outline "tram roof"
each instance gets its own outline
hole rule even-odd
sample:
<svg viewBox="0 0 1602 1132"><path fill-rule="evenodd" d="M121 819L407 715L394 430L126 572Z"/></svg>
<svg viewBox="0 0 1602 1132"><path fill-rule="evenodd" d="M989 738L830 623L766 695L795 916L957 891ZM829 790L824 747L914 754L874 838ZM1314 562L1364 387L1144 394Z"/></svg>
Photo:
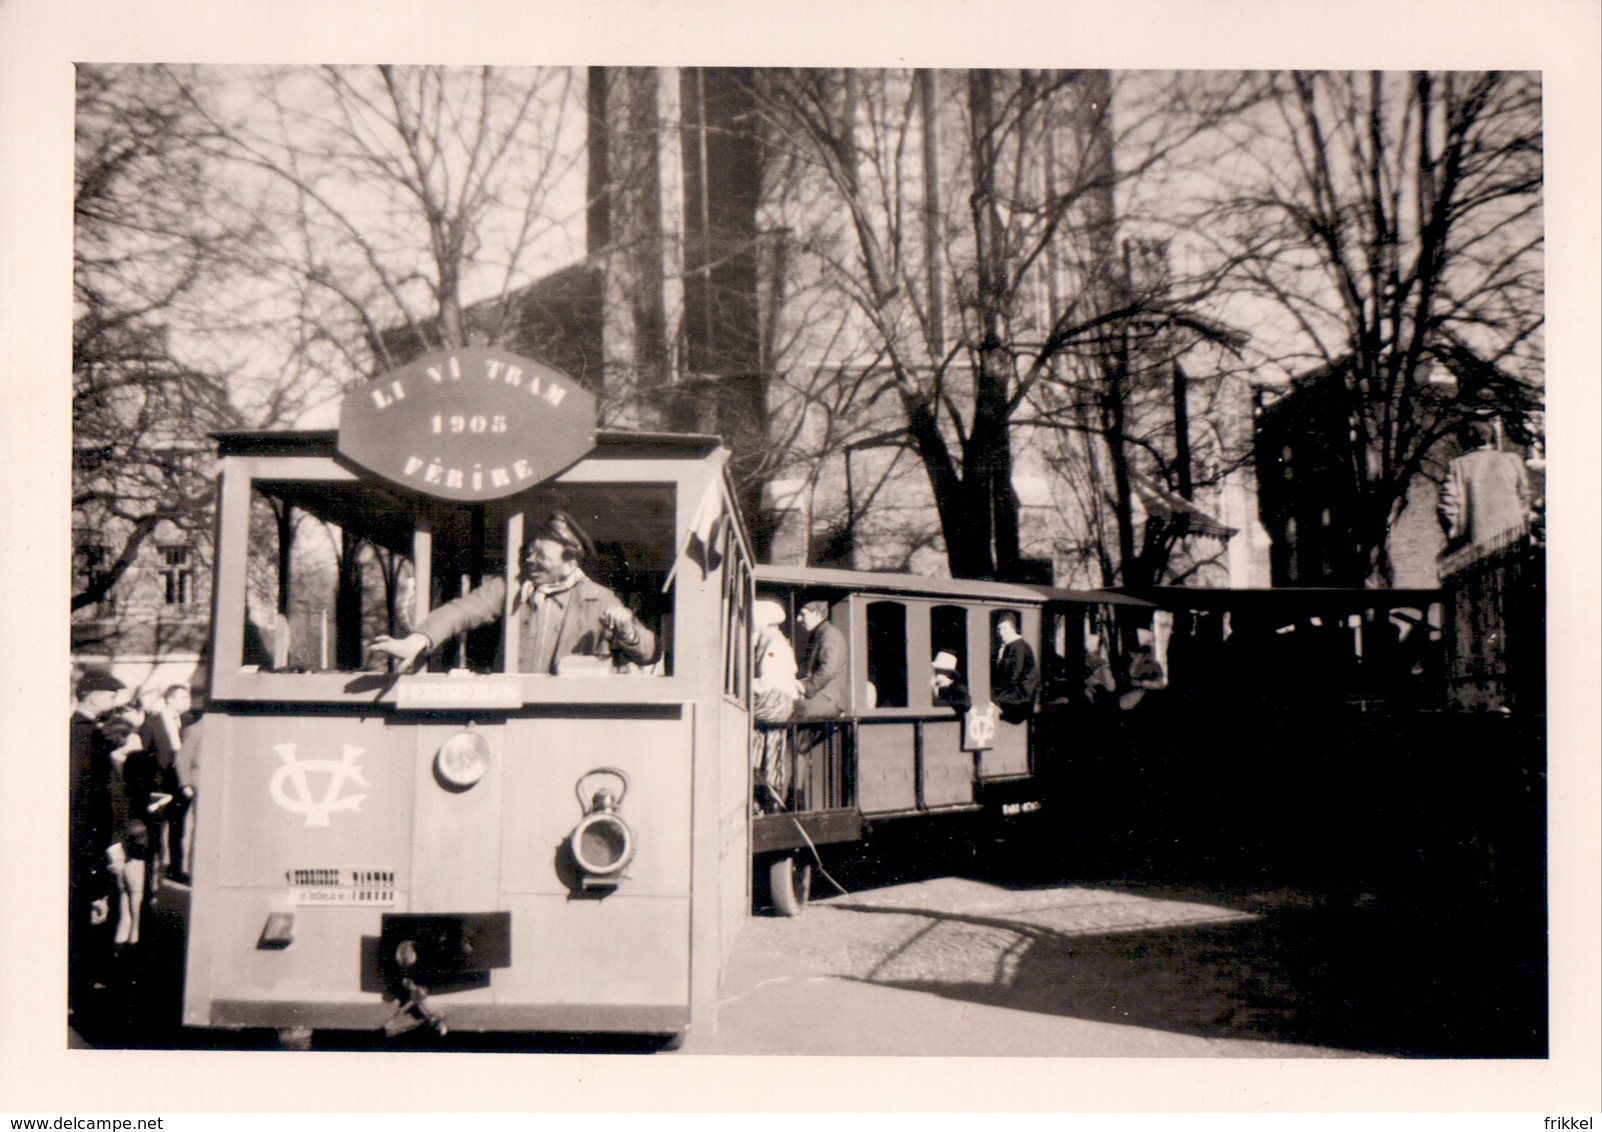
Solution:
<svg viewBox="0 0 1602 1132"><path fill-rule="evenodd" d="M300 455L307 456L333 456L336 451L338 431L333 429L303 430L268 429L218 431L210 435L218 442L220 456ZM604 430L596 432L596 449L610 455L629 449L649 449L657 456L678 456L682 458L704 458L724 446L721 437L708 434Z"/></svg>
<svg viewBox="0 0 1602 1132"><path fill-rule="evenodd" d="M943 578L901 573L773 565L759 565L756 569L758 581L829 590L864 591L1034 603L1057 601L1090 604L1102 603L1148 607L1153 603L1135 596L1104 590L1076 590L1007 582Z"/></svg>
<svg viewBox="0 0 1602 1132"><path fill-rule="evenodd" d="M1173 610L1229 611L1236 610L1331 612L1336 611L1357 612L1373 608L1421 608L1442 600L1442 590L1413 588L1399 589L1321 587L1241 588L1193 588L1177 586L1159 586L1138 590L1139 595L1158 607Z"/></svg>

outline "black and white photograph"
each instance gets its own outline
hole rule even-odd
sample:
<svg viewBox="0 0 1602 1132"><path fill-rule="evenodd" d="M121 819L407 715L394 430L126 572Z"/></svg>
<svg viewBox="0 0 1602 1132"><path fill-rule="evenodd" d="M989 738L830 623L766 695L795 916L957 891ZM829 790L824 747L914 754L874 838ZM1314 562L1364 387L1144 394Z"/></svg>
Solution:
<svg viewBox="0 0 1602 1132"><path fill-rule="evenodd" d="M1235 39L1246 5L1184 8L1216 52L1129 18L1019 4L994 23L956 1L866 12L855 44L795 11L623 4L567 11L550 37L534 7L402 7L385 31L245 5L205 37L161 3L162 31L54 30L62 58L32 63L49 184L11 197L23 145L5 118L6 212L54 211L4 274L27 351L26 400L13 485L22 628L5 661L27 812L7 833L8 975L27 985L13 1040L41 1071L0 1070L0 1109L105 1112L744 1110L1595 1112L1597 1092L1596 446L1596 127L1597 13L1576 6L1469 4L1481 19L1428 36L1438 6L1403 4L1332 52L1311 7L1299 43ZM68 757L47 707L67 695ZM821 39L776 47L774 20ZM591 1071L624 1091L598 1097L577 1085ZM134 11L82 5L134 28Z"/></svg>

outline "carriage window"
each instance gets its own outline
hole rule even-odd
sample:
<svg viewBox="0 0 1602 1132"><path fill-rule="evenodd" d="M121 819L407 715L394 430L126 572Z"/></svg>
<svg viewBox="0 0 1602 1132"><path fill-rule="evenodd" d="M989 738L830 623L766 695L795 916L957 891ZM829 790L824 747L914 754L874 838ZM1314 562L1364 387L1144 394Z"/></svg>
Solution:
<svg viewBox="0 0 1602 1132"><path fill-rule="evenodd" d="M1083 669L1086 655L1085 648L1086 620L1084 611L1056 608L1047 611L1044 618L1041 664L1042 688L1042 703L1072 698L1074 676Z"/></svg>
<svg viewBox="0 0 1602 1132"><path fill-rule="evenodd" d="M907 627L906 609L901 603L877 600L866 606L867 658L867 679L874 689L874 704L879 708L908 706Z"/></svg>
<svg viewBox="0 0 1602 1132"><path fill-rule="evenodd" d="M949 653L955 658L958 672L965 682L972 679L968 656L968 609L959 606L947 605L937 605L930 610L931 650L931 659L942 652ZM931 704L935 703L934 691L931 685Z"/></svg>

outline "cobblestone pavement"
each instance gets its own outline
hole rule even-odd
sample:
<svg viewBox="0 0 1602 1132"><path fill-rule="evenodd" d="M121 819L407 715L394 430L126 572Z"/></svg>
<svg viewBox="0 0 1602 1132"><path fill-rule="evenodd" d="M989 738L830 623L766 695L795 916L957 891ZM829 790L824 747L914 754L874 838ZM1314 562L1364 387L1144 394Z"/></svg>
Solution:
<svg viewBox="0 0 1602 1132"><path fill-rule="evenodd" d="M817 901L800 920L754 918L743 931L739 947L769 972L788 971L797 979L835 978L1061 1018L1140 1026L1199 1037L1234 1038L1245 1056L1341 1056L1340 1050L1280 1045L1275 1013L1288 1005L1294 988L1269 965L1247 955L1264 913L1181 895L1156 895L1072 885L1018 891L963 877L943 877Z"/></svg>
<svg viewBox="0 0 1602 1132"><path fill-rule="evenodd" d="M815 878L814 903L799 920L758 916L746 924L737 946L734 996L764 982L805 981L813 988L839 981L1051 1019L1121 1027L1114 1040L1128 1046L1130 1028L1185 1041L1140 1041L1125 1056L1541 1056L1540 978L1492 927L1496 909L1446 897L1333 889L1212 883L1162 884L1115 878L1020 887L959 874L863 887L850 895L820 896L828 882ZM1038 1029L1042 1041L1081 1041L1072 1031ZM1028 1051L1081 1056L1096 1049ZM795 1052L829 1052L824 1044ZM1109 1041L1106 1030L1088 1044Z"/></svg>

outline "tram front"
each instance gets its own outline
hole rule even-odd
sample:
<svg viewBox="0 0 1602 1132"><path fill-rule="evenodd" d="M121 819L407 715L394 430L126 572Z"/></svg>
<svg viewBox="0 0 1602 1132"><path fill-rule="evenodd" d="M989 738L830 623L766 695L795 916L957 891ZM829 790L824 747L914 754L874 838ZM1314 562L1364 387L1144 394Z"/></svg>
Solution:
<svg viewBox="0 0 1602 1132"><path fill-rule="evenodd" d="M593 397L563 374L501 350L469 348L429 355L346 395L337 431L223 435L210 700L185 989L187 1025L272 1028L302 1044L313 1029L586 1031L678 1034L709 1019L720 969L747 905L744 657L749 656L749 553L727 484L726 453L715 438L597 432Z"/></svg>

